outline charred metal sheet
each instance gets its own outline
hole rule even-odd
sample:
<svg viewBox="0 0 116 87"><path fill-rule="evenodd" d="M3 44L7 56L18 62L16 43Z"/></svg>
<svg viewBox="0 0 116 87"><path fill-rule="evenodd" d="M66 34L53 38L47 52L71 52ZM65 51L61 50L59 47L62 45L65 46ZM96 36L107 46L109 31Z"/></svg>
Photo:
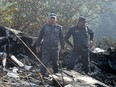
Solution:
<svg viewBox="0 0 116 87"><path fill-rule="evenodd" d="M97 83L99 85L101 85L101 87L109 87L109 86L93 78L88 75L84 74L86 75L83 75L73 70L70 71L64 70L64 72L74 77L74 82L71 82L72 86L73 84L74 86L75 87L75 86L78 87L76 86L80 84L80 87L82 86L83 87L97 87Z"/></svg>

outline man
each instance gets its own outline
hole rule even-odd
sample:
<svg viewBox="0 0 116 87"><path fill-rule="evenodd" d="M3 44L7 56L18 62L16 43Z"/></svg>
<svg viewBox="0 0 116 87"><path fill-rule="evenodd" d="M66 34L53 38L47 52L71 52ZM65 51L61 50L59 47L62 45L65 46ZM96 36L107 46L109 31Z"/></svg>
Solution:
<svg viewBox="0 0 116 87"><path fill-rule="evenodd" d="M79 19L77 25L73 26L67 33L65 37L65 39L68 45L69 45L73 48L72 55L68 62L68 69L73 69L76 61L77 59L77 58L81 57L81 59L85 73L88 73L89 71L89 43L88 43L90 39L90 43L91 41L92 43L94 34L87 26L86 28L85 22L86 24L86 19L83 17L79 17ZM72 35L74 45L72 45L72 44L69 40L69 39Z"/></svg>
<svg viewBox="0 0 116 87"><path fill-rule="evenodd" d="M57 22L57 19L56 14L52 13L51 12L49 19L48 18L48 23L47 23L44 25L43 26L38 37L36 48L37 53L38 52L40 51L40 46L42 41L42 61L43 63L47 68L48 64L49 62L50 64L50 60L52 61L53 69L54 73L58 73L58 68L57 61L59 57L59 49L61 48L62 51L64 48L64 39L63 35L62 28L59 24L55 23ZM42 65L40 70L42 75L45 75L46 71L46 70Z"/></svg>

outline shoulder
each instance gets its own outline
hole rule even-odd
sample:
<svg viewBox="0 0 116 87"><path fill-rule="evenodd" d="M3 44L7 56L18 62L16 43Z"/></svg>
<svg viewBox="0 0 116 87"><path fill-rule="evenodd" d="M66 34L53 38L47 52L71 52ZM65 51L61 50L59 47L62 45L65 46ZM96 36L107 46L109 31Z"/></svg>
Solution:
<svg viewBox="0 0 116 87"><path fill-rule="evenodd" d="M88 33L94 33L92 29L90 29L87 25L86 28L85 28L87 32L88 30Z"/></svg>
<svg viewBox="0 0 116 87"><path fill-rule="evenodd" d="M41 27L44 27L42 28L49 27L49 24L45 23L47 24L45 24Z"/></svg>
<svg viewBox="0 0 116 87"><path fill-rule="evenodd" d="M77 29L79 27L77 25L73 25L72 27L71 25L71 29Z"/></svg>
<svg viewBox="0 0 116 87"><path fill-rule="evenodd" d="M77 27L76 25L75 25L73 26L71 26L69 30L69 31L73 31L78 28Z"/></svg>
<svg viewBox="0 0 116 87"><path fill-rule="evenodd" d="M62 29L62 26L58 24L56 24L56 27L60 29Z"/></svg>

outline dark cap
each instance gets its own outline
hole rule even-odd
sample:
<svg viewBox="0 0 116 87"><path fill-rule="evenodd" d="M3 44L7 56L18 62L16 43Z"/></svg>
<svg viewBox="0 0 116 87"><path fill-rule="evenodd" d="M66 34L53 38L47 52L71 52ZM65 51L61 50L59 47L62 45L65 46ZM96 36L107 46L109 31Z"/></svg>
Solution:
<svg viewBox="0 0 116 87"><path fill-rule="evenodd" d="M55 13L51 13L49 16L49 18L57 18Z"/></svg>
<svg viewBox="0 0 116 87"><path fill-rule="evenodd" d="M84 17L79 17L78 21L85 21L86 23L86 18Z"/></svg>

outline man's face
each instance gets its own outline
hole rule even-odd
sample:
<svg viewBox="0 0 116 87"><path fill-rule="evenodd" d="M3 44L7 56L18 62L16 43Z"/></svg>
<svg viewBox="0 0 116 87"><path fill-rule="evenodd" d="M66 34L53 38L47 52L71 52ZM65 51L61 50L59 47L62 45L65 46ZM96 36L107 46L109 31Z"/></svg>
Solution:
<svg viewBox="0 0 116 87"><path fill-rule="evenodd" d="M55 24L57 20L55 17L51 17L50 19L49 17L49 23L51 24Z"/></svg>
<svg viewBox="0 0 116 87"><path fill-rule="evenodd" d="M79 21L78 23L80 27L83 27L81 28L85 27L86 21Z"/></svg>

